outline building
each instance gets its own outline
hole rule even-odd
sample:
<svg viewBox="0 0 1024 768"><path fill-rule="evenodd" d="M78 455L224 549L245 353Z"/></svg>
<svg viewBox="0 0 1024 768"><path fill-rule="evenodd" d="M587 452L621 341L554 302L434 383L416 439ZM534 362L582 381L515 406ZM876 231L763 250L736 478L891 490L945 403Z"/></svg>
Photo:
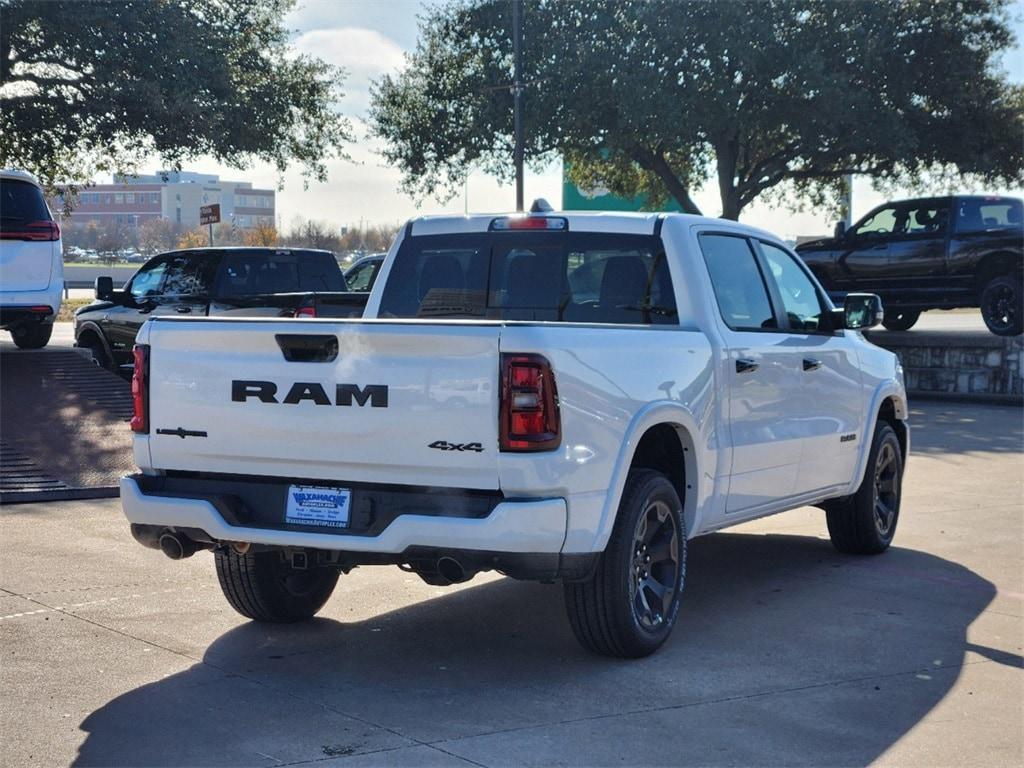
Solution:
<svg viewBox="0 0 1024 768"><path fill-rule="evenodd" d="M250 182L223 181L216 175L179 171L167 171L154 174L130 177L115 176L113 184L95 184L81 191L79 202L70 217L72 223L81 224L93 221L99 224L114 222L120 225L136 227L148 219L161 217L187 228L199 227L200 206L219 203L221 207L221 221L240 229L251 229L261 226L275 226L275 190L253 188ZM59 201L54 207L60 209Z"/></svg>

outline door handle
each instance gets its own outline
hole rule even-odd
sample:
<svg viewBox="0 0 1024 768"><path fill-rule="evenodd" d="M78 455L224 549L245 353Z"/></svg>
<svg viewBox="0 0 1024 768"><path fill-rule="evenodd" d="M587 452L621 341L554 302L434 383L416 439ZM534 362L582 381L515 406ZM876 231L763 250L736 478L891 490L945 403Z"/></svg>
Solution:
<svg viewBox="0 0 1024 768"><path fill-rule="evenodd" d="M735 364L737 373L744 373L756 371L759 367L759 363L752 359L746 358L738 358Z"/></svg>
<svg viewBox="0 0 1024 768"><path fill-rule="evenodd" d="M191 306L179 306L175 308L178 313L185 314L191 313Z"/></svg>
<svg viewBox="0 0 1024 768"><path fill-rule="evenodd" d="M818 370L822 365L821 361L816 359L810 358L803 358L803 371L811 371Z"/></svg>
<svg viewBox="0 0 1024 768"><path fill-rule="evenodd" d="M332 362L337 358L339 349L338 337L332 335L320 334L276 334L275 339L287 362Z"/></svg>

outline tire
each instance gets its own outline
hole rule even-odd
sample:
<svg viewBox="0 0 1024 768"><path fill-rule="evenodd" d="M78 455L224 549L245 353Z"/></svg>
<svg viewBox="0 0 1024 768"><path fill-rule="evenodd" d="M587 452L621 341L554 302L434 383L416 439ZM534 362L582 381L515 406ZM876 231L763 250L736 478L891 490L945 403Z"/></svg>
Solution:
<svg viewBox="0 0 1024 768"><path fill-rule="evenodd" d="M108 355L102 341L97 337L91 333L78 345L84 349L88 349L91 355L93 361L97 366L106 370L113 370L114 366L112 361Z"/></svg>
<svg viewBox="0 0 1024 768"><path fill-rule="evenodd" d="M852 496L835 500L825 505L827 525L832 543L839 552L851 554L880 554L890 546L898 523L903 471L903 460L899 441L895 431L889 423L880 421L876 427L864 477L859 488Z"/></svg>
<svg viewBox="0 0 1024 768"><path fill-rule="evenodd" d="M314 567L304 570L294 569L281 551L250 552L242 555L231 549L220 549L215 551L216 570L222 591L231 606L241 615L260 622L283 623L297 622L310 619L323 607L335 587L340 574L336 569Z"/></svg>
<svg viewBox="0 0 1024 768"><path fill-rule="evenodd" d="M53 327L52 323L40 323L36 322L12 330L12 338L15 345L21 349L40 349L45 347L51 338Z"/></svg>
<svg viewBox="0 0 1024 768"><path fill-rule="evenodd" d="M891 331L905 331L910 329L916 324L920 317L921 312L918 310L886 310L882 322L883 327Z"/></svg>
<svg viewBox="0 0 1024 768"><path fill-rule="evenodd" d="M980 305L982 317L989 331L998 336L1016 336L1024 332L1024 308L1021 303L1024 296L1024 287L1021 276L1003 275L991 279L982 290L980 297Z"/></svg>
<svg viewBox="0 0 1024 768"><path fill-rule="evenodd" d="M676 620L684 584L686 556L686 534L681 512L681 503L674 487L662 473L646 469L633 469L628 475L614 528L607 546L597 562L594 573L586 580L564 584L567 613L575 636L585 648L602 655L626 658L640 658L655 652L670 635ZM660 607L655 605L654 583L665 590ZM636 589L638 579L648 585L642 590Z"/></svg>

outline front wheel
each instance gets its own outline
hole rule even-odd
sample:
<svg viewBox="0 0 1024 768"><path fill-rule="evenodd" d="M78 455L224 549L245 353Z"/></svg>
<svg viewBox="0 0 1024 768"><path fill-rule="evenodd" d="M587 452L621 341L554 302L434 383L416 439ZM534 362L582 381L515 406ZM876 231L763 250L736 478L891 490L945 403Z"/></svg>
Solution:
<svg viewBox="0 0 1024 768"><path fill-rule="evenodd" d="M1024 332L1024 311L1022 311L1022 294L1024 294L1024 287L1020 276L1004 275L992 279L983 288L980 299L982 317L989 331L998 336L1016 336Z"/></svg>
<svg viewBox="0 0 1024 768"><path fill-rule="evenodd" d="M830 501L825 506L827 525L831 540L837 550L850 554L879 554L889 547L894 536L899 516L903 470L903 458L899 440L893 427L886 422L878 421L862 483L852 496Z"/></svg>
<svg viewBox="0 0 1024 768"><path fill-rule="evenodd" d="M95 365L106 370L114 370L113 362L107 354L105 348L99 338L94 335L90 335L78 343L80 347L89 351L91 358Z"/></svg>
<svg viewBox="0 0 1024 768"><path fill-rule="evenodd" d="M564 583L566 607L573 631L580 643L593 652L608 656L638 658L652 654L666 641L674 626L684 585L686 554L686 537L680 500L673 485L662 473L645 469L634 469L629 473L611 537L590 578L584 581Z"/></svg>
<svg viewBox="0 0 1024 768"><path fill-rule="evenodd" d="M294 568L282 552L274 550L241 554L232 549L215 550L216 570L223 594L234 609L243 616L261 622L283 623L304 621L313 617L323 606L332 593L340 575L338 570L311 566L305 569Z"/></svg>
<svg viewBox="0 0 1024 768"><path fill-rule="evenodd" d="M882 322L883 327L891 331L906 331L913 327L917 322L920 316L921 312L917 310L887 310L884 314Z"/></svg>
<svg viewBox="0 0 1024 768"><path fill-rule="evenodd" d="M52 323L45 323L34 322L34 323L21 326L12 330L12 339L15 345L21 349L40 349L46 346L51 338L53 327Z"/></svg>

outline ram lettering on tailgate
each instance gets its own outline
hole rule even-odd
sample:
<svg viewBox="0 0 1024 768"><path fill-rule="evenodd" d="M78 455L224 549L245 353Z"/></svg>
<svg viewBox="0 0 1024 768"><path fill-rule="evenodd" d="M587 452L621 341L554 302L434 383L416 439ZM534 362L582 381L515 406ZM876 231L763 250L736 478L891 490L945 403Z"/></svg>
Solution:
<svg viewBox="0 0 1024 768"><path fill-rule="evenodd" d="M333 405L323 385L315 382L296 382L291 385L283 399L277 399L278 385L270 381L247 380L232 380L232 402L244 402L253 397L263 403L278 404L297 404L304 401L310 401L317 405ZM338 406L367 405L377 408L388 408L388 385L366 385L361 387L356 384L340 383L335 385L334 404Z"/></svg>

